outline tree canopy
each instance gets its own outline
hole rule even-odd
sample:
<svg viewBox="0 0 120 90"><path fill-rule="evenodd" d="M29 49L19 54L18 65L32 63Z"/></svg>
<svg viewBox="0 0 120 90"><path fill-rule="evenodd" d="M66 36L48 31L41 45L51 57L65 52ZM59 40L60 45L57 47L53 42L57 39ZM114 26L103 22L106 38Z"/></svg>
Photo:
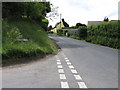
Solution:
<svg viewBox="0 0 120 90"><path fill-rule="evenodd" d="M69 24L67 22L66 23L64 19L62 19L63 24L65 27L69 27Z"/></svg>
<svg viewBox="0 0 120 90"><path fill-rule="evenodd" d="M50 2L3 2L2 12L3 10L2 15L2 17L5 18L10 18L14 19L15 18L16 19L25 17L30 19L42 21L42 19L44 19L46 15L46 13L50 12L51 10L50 6Z"/></svg>

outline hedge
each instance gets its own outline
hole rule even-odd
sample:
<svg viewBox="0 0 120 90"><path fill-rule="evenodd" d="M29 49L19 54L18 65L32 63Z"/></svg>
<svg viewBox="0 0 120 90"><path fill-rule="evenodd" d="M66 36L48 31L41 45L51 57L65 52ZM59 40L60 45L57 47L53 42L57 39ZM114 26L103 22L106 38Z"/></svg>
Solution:
<svg viewBox="0 0 120 90"><path fill-rule="evenodd" d="M111 22L106 22L96 25L91 25L87 27L87 32L88 36L86 40L87 41L94 43L103 45L115 48L120 48L120 40L119 42L120 36L120 29L117 27L120 26L120 21L109 21Z"/></svg>
<svg viewBox="0 0 120 90"><path fill-rule="evenodd" d="M85 26L80 26L78 29L78 33L80 38L84 38L84 40L87 36L87 27Z"/></svg>
<svg viewBox="0 0 120 90"><path fill-rule="evenodd" d="M120 21L118 20L119 21L114 21L106 22L96 25L92 25L85 27L87 26L81 26L77 29L68 29L70 30L66 29L67 30L63 29L57 31L58 35L66 35L66 32L68 37L72 37L77 38L77 37L81 39L85 39L86 41L91 42L97 44L99 44L107 46L118 49L120 48L120 39L119 41L120 37L120 30L119 25L120 27Z"/></svg>

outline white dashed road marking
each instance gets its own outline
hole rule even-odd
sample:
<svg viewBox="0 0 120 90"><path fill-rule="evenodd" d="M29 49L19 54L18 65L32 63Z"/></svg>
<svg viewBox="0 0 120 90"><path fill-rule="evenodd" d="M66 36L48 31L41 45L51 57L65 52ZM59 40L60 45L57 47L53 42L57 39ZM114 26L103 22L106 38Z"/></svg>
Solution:
<svg viewBox="0 0 120 90"><path fill-rule="evenodd" d="M64 73L64 70L62 69L58 69L59 74L60 73Z"/></svg>
<svg viewBox="0 0 120 90"><path fill-rule="evenodd" d="M61 64L61 62L57 62L57 64Z"/></svg>
<svg viewBox="0 0 120 90"><path fill-rule="evenodd" d="M59 62L61 60L56 60Z"/></svg>
<svg viewBox="0 0 120 90"><path fill-rule="evenodd" d="M68 82L61 82L61 88L69 88Z"/></svg>
<svg viewBox="0 0 120 90"><path fill-rule="evenodd" d="M69 60L66 60L66 62L69 62Z"/></svg>
<svg viewBox="0 0 120 90"><path fill-rule="evenodd" d="M86 84L83 82L81 77L78 73L77 70L75 70L74 66L72 64L68 58L67 58L63 52L63 56L65 57L64 59L66 62L71 71L75 78L75 80L77 80L76 84L77 83L79 87L80 88L87 88ZM57 55L56 57L57 64L58 70L58 71L61 81L61 88L69 88L69 85L67 81L66 77L64 73L65 73L63 67L61 63L61 61ZM64 81L63 82L63 80L64 80Z"/></svg>
<svg viewBox="0 0 120 90"><path fill-rule="evenodd" d="M58 65L58 68L63 68L62 65Z"/></svg>
<svg viewBox="0 0 120 90"><path fill-rule="evenodd" d="M78 82L79 88L87 88L87 87L84 82Z"/></svg>
<svg viewBox="0 0 120 90"><path fill-rule="evenodd" d="M65 58L63 59L67 59L69 58Z"/></svg>
<svg viewBox="0 0 120 90"><path fill-rule="evenodd" d="M75 79L77 80L81 80L83 79L79 76L81 75L74 75Z"/></svg>
<svg viewBox="0 0 120 90"><path fill-rule="evenodd" d="M72 73L77 74L77 71L75 70L71 70Z"/></svg>
<svg viewBox="0 0 120 90"><path fill-rule="evenodd" d="M69 62L66 63L69 65L71 65L71 63Z"/></svg>
<svg viewBox="0 0 120 90"><path fill-rule="evenodd" d="M66 79L66 78L65 74L60 74L60 79Z"/></svg>
<svg viewBox="0 0 120 90"><path fill-rule="evenodd" d="M68 67L71 69L75 68L71 65Z"/></svg>

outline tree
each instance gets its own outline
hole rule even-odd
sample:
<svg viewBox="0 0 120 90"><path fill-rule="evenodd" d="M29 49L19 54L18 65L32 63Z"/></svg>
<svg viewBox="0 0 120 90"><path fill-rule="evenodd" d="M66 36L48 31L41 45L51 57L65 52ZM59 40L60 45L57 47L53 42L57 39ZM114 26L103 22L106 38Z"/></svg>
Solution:
<svg viewBox="0 0 120 90"><path fill-rule="evenodd" d="M32 19L38 21L36 20L40 21L45 18L46 14L47 13L51 11L50 4L50 2L3 2L3 8L2 6L3 12L2 14L3 18L13 18L11 19L22 18L23 16L27 16L27 18Z"/></svg>
<svg viewBox="0 0 120 90"><path fill-rule="evenodd" d="M108 22L106 21L109 21L108 17L106 17L105 16L104 21Z"/></svg>
<svg viewBox="0 0 120 90"><path fill-rule="evenodd" d="M46 19L47 18L53 21L59 17L58 8L60 7L56 6L52 5L54 4L50 4L51 11L46 15Z"/></svg>
<svg viewBox="0 0 120 90"><path fill-rule="evenodd" d="M51 24L48 28L48 31L52 30L52 26Z"/></svg>
<svg viewBox="0 0 120 90"><path fill-rule="evenodd" d="M84 24L80 23L76 23L76 27L79 28L81 26L87 26Z"/></svg>
<svg viewBox="0 0 120 90"><path fill-rule="evenodd" d="M68 23L64 21L66 20L62 19L63 24L65 27L69 27Z"/></svg>

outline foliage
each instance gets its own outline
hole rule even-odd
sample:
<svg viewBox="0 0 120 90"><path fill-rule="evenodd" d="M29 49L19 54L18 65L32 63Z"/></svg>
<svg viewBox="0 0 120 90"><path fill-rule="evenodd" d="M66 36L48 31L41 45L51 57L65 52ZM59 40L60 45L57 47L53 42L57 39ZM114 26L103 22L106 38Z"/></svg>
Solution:
<svg viewBox="0 0 120 90"><path fill-rule="evenodd" d="M53 28L51 24L48 28L48 31L52 30Z"/></svg>
<svg viewBox="0 0 120 90"><path fill-rule="evenodd" d="M58 29L57 32L58 35L62 35L63 34L63 30L62 29Z"/></svg>
<svg viewBox="0 0 120 90"><path fill-rule="evenodd" d="M87 36L87 27L85 26L80 26L78 29L79 37L82 38L86 38Z"/></svg>
<svg viewBox="0 0 120 90"><path fill-rule="evenodd" d="M49 23L47 19L42 19L42 22L40 24L42 28L46 31L47 31L48 27L48 23Z"/></svg>
<svg viewBox="0 0 120 90"><path fill-rule="evenodd" d="M40 21L39 22L43 19L45 18L46 14L47 13L51 11L50 4L49 2L3 2L2 8L3 12L2 14L3 18L9 18L16 19L21 18L25 16L28 18L32 19L36 21Z"/></svg>
<svg viewBox="0 0 120 90"><path fill-rule="evenodd" d="M3 35L4 39L3 37L3 41L2 45L3 43L2 53L3 59L18 58L34 56L36 56L40 55L40 56L51 53L55 52L57 49L57 48L54 43L50 40L42 27L36 23L35 22L23 21L15 22L17 21L11 21L3 20L3 32L2 30ZM26 42L15 41L19 38L21 38L21 37L26 39L27 37L28 41ZM7 42L10 40L13 42L11 43ZM8 61L3 60L6 62ZM9 33L9 34L6 33L10 32ZM16 36L17 35L19 36Z"/></svg>
<svg viewBox="0 0 120 90"><path fill-rule="evenodd" d="M48 34L53 34L55 32L51 31L48 31Z"/></svg>
<svg viewBox="0 0 120 90"><path fill-rule="evenodd" d="M79 33L78 30L76 30L70 29L72 30L68 30L68 36L72 36L79 37Z"/></svg>
<svg viewBox="0 0 120 90"><path fill-rule="evenodd" d="M69 27L68 23L64 21L66 20L62 19L63 24L65 27Z"/></svg>
<svg viewBox="0 0 120 90"><path fill-rule="evenodd" d="M51 11L46 15L46 18L48 18L53 21L59 17L58 8L60 8L56 6L56 7L52 4L50 4Z"/></svg>
<svg viewBox="0 0 120 90"><path fill-rule="evenodd" d="M80 23L76 23L76 28L79 28L81 26L87 26L84 24Z"/></svg>
<svg viewBox="0 0 120 90"><path fill-rule="evenodd" d="M94 25L88 26L87 30L88 36L86 40L87 41L94 43L95 43L111 47L116 48L120 48L120 43L119 38L120 40L120 36L119 32L120 34L120 29L118 29L118 27L120 24L120 22L118 21L112 21L108 22L102 23L98 25Z"/></svg>
<svg viewBox="0 0 120 90"><path fill-rule="evenodd" d="M114 48L115 48L119 49L120 47L120 39L119 41L120 37L120 30L118 26L120 26L120 21L109 21L111 22L106 22L96 25L91 25L87 27L85 26L81 26L77 29L62 29L57 31L58 35L66 35L67 32L67 36L72 38L77 39L84 40L84 39L89 42L96 43L94 44L99 44L107 46Z"/></svg>

